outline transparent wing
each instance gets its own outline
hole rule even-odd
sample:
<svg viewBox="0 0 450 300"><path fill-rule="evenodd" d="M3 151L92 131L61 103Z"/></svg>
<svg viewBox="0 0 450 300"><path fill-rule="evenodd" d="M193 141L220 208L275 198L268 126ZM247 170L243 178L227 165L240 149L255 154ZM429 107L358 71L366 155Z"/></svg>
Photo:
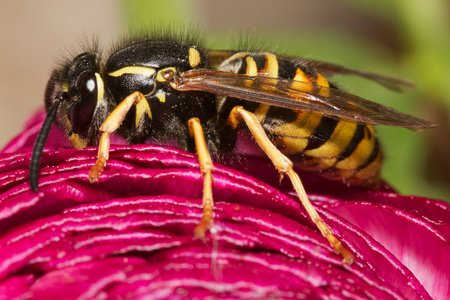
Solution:
<svg viewBox="0 0 450 300"><path fill-rule="evenodd" d="M184 91L197 90L246 100L261 103L298 110L314 111L329 116L353 122L368 124L404 127L412 130L417 129L434 127L437 125L401 112L394 109L360 97L331 87L320 86L316 84L286 79L262 77L253 77L215 70L197 69L174 75L169 81L176 90Z"/></svg>

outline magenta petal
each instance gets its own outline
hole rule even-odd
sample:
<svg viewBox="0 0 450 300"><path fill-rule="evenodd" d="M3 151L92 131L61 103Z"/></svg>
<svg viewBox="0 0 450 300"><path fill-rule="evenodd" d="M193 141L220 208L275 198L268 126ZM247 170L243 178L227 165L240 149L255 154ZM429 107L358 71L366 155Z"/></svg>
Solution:
<svg viewBox="0 0 450 300"><path fill-rule="evenodd" d="M37 113L31 117L28 121L25 126L26 130L25 130L13 139L1 150L0 149L0 154L17 152L22 150L26 150L27 152L31 152L38 133L45 118L46 113L42 110ZM59 127L53 126L46 144L46 149L59 149L63 147L70 147L70 143L68 141L64 136L63 132Z"/></svg>
<svg viewBox="0 0 450 300"><path fill-rule="evenodd" d="M145 299L218 298L240 298L411 299L446 299L449 295L449 242L450 206L445 203L422 198L396 195L387 185L377 192L345 187L337 183L329 183L311 174L300 174L314 204L334 233L356 256L355 264L345 266L310 221L292 193L292 188L286 179L280 187L277 173L266 160L254 157L224 162L232 169L215 162L213 195L216 203L214 228L217 232L202 240L194 237L193 230L201 218L202 180L196 156L176 149L151 145L113 146L107 168L97 184L90 184L86 174L95 161L96 149L73 150L69 148L62 131L53 128L42 162L38 193L31 192L28 182L28 167L32 145L43 117L41 113L29 122L28 129L11 142L0 154L0 294L8 297L41 299L58 298L141 298ZM124 139L115 138L117 143L122 144Z"/></svg>
<svg viewBox="0 0 450 300"><path fill-rule="evenodd" d="M165 197L144 198L139 197L79 206L54 216L36 220L9 232L4 235L0 260L4 262L0 274L3 280L17 273L45 274L30 285L33 295L38 298L44 290L54 297L60 297L68 289L75 298L102 292L114 294L118 290L122 295L125 291L133 297L142 293L147 295L158 294L165 290L175 295L181 288L194 292L190 296L223 295L245 297L255 295L262 298L301 295L320 297L327 295L342 297L344 290L356 297L363 297L367 293L383 298L389 298L395 295L388 285L372 274L359 277L363 270L356 266L342 269L340 259L323 244L323 239L315 232L294 221L277 214L247 206L225 203L218 205L217 228L219 233L205 242L194 238L191 231L199 219L199 205L192 199ZM127 266L114 262L114 268L110 263L110 258L118 255L132 259ZM249 277L243 269L251 270L257 275ZM109 283L99 287L99 281ZM87 279L88 269L93 273ZM146 261L135 260L146 257Z"/></svg>
<svg viewBox="0 0 450 300"><path fill-rule="evenodd" d="M338 214L368 234L383 246L398 261L390 260L398 268L407 268L418 281L407 278L406 284L420 291L422 285L433 299L445 299L450 292L448 282L450 282L450 260L448 256L450 249L449 237L442 231L442 227L448 227L448 223L438 223L430 222L420 214L421 200L428 203L429 200L417 198L410 198L411 203L416 203L418 209L411 213L384 204L361 202L349 202L341 204L329 209ZM442 220L448 217L448 210L442 210ZM391 280L399 280L401 277L395 276ZM394 198L402 198L397 194ZM387 269L383 273L387 274Z"/></svg>

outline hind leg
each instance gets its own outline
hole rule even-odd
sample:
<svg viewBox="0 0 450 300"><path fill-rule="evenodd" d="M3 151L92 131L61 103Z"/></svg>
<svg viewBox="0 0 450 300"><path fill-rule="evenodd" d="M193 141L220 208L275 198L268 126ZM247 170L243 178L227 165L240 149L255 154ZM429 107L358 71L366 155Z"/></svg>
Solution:
<svg viewBox="0 0 450 300"><path fill-rule="evenodd" d="M239 106L237 106L232 109L228 119L228 124L233 128L237 128L240 123L244 121L258 144L270 159L278 171L283 175L287 175L290 179L295 190L301 202L308 214L310 218L320 231L323 236L327 239L336 252L340 254L343 258L344 263L350 264L354 261L354 257L340 242L332 233L328 226L323 222L317 212L312 205L306 193L298 174L293 169L293 163L274 146L263 129L256 116L252 113Z"/></svg>

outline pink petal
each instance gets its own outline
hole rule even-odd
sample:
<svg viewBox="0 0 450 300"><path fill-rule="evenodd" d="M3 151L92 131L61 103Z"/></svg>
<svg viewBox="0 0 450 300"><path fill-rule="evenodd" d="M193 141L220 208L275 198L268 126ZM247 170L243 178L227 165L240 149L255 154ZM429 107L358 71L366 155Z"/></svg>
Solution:
<svg viewBox="0 0 450 300"><path fill-rule="evenodd" d="M357 257L352 266L344 265L308 218L293 194L287 179L280 187L277 173L268 161L257 157L240 157L224 162L229 168L215 162L213 196L216 202L214 228L218 231L204 240L194 238L193 230L201 218L202 180L196 156L176 149L152 145L112 146L110 161L98 184L89 184L86 173L95 161L96 149L73 150L69 148L62 131L54 127L43 157L38 193L31 192L28 182L29 155L43 115L39 114L27 124L29 128L12 141L0 154L0 292L6 296L38 299L59 298L111 298L124 297L166 299L218 297L227 298L259 298L446 299L449 295L449 204L417 197L399 196L386 185L376 193L325 181L312 174L300 173L314 204L334 233ZM117 143L122 144L124 139L116 138Z"/></svg>

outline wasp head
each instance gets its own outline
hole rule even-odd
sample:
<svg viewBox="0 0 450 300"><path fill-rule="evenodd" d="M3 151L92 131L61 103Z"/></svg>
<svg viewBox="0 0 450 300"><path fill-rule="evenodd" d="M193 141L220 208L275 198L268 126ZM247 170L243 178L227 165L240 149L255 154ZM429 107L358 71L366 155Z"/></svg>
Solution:
<svg viewBox="0 0 450 300"><path fill-rule="evenodd" d="M74 148L83 148L96 143L99 132L99 128L111 109L108 109L108 102L105 98L105 91L100 70L100 57L98 53L94 52L86 52L75 57L73 60L54 70L47 84L45 95L45 104L47 111L47 115L36 140L32 156L30 167L30 180L33 190L37 190L37 179L39 167L43 149L52 125L54 122L64 128Z"/></svg>
<svg viewBox="0 0 450 300"><path fill-rule="evenodd" d="M45 100L47 110L48 112L55 103L60 102L60 107L55 121L65 129L70 141L75 148L83 148L89 145L95 144L99 126L103 120L102 116L106 115L105 109L107 104L105 100L105 92L102 77L100 71L100 58L98 53L92 52L86 52L75 57L72 61L61 68L54 71L47 85Z"/></svg>

